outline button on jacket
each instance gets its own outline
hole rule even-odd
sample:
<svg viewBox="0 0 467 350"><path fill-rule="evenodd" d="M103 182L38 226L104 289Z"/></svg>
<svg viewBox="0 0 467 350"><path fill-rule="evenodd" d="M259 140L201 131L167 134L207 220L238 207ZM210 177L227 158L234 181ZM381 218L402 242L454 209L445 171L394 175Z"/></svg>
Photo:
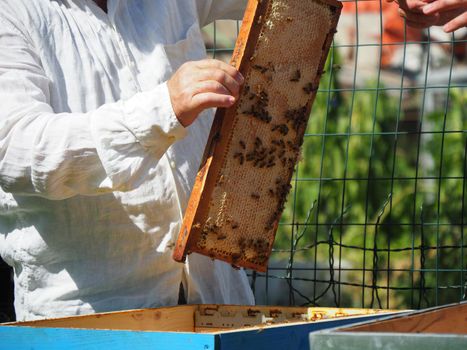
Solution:
<svg viewBox="0 0 467 350"><path fill-rule="evenodd" d="M252 304L254 300L244 271L234 270L227 264L194 254L182 265L170 258L212 122L212 111L205 112L187 129L175 118L165 81L186 61L202 59L206 56L200 28L213 20L223 18L241 18L247 0L108 0L108 14L90 0L1 0L0 8L0 254L7 263L14 267L15 285L15 305L18 319L22 320L177 304L179 287L182 280L188 303Z"/></svg>

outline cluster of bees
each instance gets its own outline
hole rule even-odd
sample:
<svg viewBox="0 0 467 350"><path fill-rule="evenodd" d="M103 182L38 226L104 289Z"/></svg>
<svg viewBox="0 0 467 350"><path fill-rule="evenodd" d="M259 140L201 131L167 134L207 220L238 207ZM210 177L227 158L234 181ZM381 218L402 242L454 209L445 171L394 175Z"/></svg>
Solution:
<svg viewBox="0 0 467 350"><path fill-rule="evenodd" d="M265 145L261 138L256 137L250 147L244 140L238 141L237 150L232 157L241 165L248 163L257 168L271 168L279 164L289 172L293 170L298 159L303 138L302 134L308 119L307 106L289 110L284 115L284 122L271 125L272 139L269 145ZM245 85L243 96L254 103L242 114L253 117L267 124L271 123L273 118L268 111L269 95L259 84L253 89ZM238 241L239 250L231 255L233 267L241 258L246 258L245 252L249 250L255 251L255 258L249 260L257 264L262 264L267 261L270 248L267 239L248 239L241 237ZM268 190L269 196L277 200L277 206L265 225L265 230L269 232L279 220L284 208L291 187L290 183L281 178L277 178L273 187ZM264 75L275 71L271 63L266 66L252 65L252 68ZM299 82L302 78L301 72L297 69L290 78L290 82ZM303 91L308 94L316 90L312 83L303 86ZM250 193L250 197L255 200L260 200L261 194L257 191ZM295 141L286 139L291 130L295 130ZM205 227L205 231L215 233L217 229L209 225Z"/></svg>
<svg viewBox="0 0 467 350"><path fill-rule="evenodd" d="M269 97L267 93L263 89L261 85L256 86L258 92L252 92L250 87L247 85L244 89L244 94L247 95L249 100L251 101L256 99L255 103L252 104L249 110L242 111L243 114L252 116L263 122L268 123L272 122L272 116L268 113L267 109L269 101Z"/></svg>
<svg viewBox="0 0 467 350"><path fill-rule="evenodd" d="M280 164L291 173L298 159L301 145L304 137L300 135L305 127L308 119L307 106L299 108L288 110L284 116L285 121L271 126L271 133L278 136L272 138L270 145L265 145L260 137L256 137L250 148L243 139L238 142L238 149L233 156L241 165L248 163L254 167L268 169ZM260 84L253 89L246 84L243 91L243 97L252 102L251 106L241 114L253 117L265 123L270 124L274 118L268 113L269 95ZM248 239L242 237L237 240L239 250L230 255L234 267L241 258L246 259L246 251L255 252L255 258L249 260L257 264L262 264L267 261L270 248L267 239ZM274 187L268 190L269 197L277 199L277 206L265 225L265 231L271 231L282 214L291 185L281 178L277 178ZM198 247L205 249L207 236L211 234L216 235L218 240L223 240L227 237L222 231L222 226L210 218L203 225L197 224L195 228L202 229ZM257 64L250 66L255 70L260 72L267 80L271 80L272 75L275 71L274 66L270 63L263 66ZM289 78L291 82L300 82L302 78L301 70L296 69ZM313 83L304 84L303 91L308 94L317 91ZM298 142L283 139L290 134L290 130L294 130ZM209 251L212 258L216 253L223 255L227 254L217 248L213 248ZM226 218L226 223L234 230L238 228L239 224ZM255 200L260 200L261 196L260 192L251 192L250 197Z"/></svg>
<svg viewBox="0 0 467 350"><path fill-rule="evenodd" d="M256 137L253 147L249 152L244 141L239 141L240 150L233 155L234 159L238 160L239 164L242 165L246 162L250 162L254 167L261 168L272 168L279 162L290 171L293 171L295 165L298 159L300 148L303 138L299 139L298 145L290 140L286 142L282 139L272 139L270 147L264 146L262 141L260 138Z"/></svg>
<svg viewBox="0 0 467 350"><path fill-rule="evenodd" d="M271 216L266 225L265 228L266 231L269 231L273 229L275 223L279 221L281 215L284 209L288 194L290 191L291 187L290 183L285 181L281 178L277 178L275 182L276 187L275 190L271 189L269 190L269 194L277 199L277 205L276 209Z"/></svg>
<svg viewBox="0 0 467 350"><path fill-rule="evenodd" d="M262 140L258 137L256 137L253 147L250 152L246 152L246 146L244 141L240 141L239 143L241 150L234 154L234 159L238 159L240 165L243 165L245 161L252 163L253 167L264 168L270 168L276 166L276 155L277 147L264 147Z"/></svg>
<svg viewBox="0 0 467 350"><path fill-rule="evenodd" d="M242 237L238 239L238 246L240 251L232 254L232 264L234 265L246 254L248 250L254 250L255 254L254 262L258 264L262 264L266 262L268 258L269 248L269 243L266 239L262 238L253 239L251 238L247 239Z"/></svg>
<svg viewBox="0 0 467 350"><path fill-rule="evenodd" d="M222 227L221 223L216 222L210 217L205 221L204 225L197 223L192 226L195 229L201 229L200 238L197 243L198 248L203 249L206 247L206 243L208 235L212 234L216 236L218 241L225 240L227 238L226 234L222 231ZM239 228L239 224L230 217L229 217L224 221L230 226L233 231Z"/></svg>

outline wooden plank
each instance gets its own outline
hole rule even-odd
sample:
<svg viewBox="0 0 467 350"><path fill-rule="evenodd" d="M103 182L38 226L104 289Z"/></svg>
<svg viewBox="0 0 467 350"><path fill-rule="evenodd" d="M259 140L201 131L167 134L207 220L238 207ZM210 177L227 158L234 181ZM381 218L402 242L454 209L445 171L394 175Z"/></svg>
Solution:
<svg viewBox="0 0 467 350"><path fill-rule="evenodd" d="M231 108L217 112L199 172L192 193L173 255L175 260L183 261L188 253L196 252L236 265L265 272L280 217L283 210L295 164L299 160L300 150L309 115L342 6L339 2L330 0L250 0L231 63L247 78L238 103Z"/></svg>
<svg viewBox="0 0 467 350"><path fill-rule="evenodd" d="M309 322L347 317L381 314L385 315L393 311L388 310L353 309L333 308L282 307L266 306L211 305L186 305L181 306L152 309L135 310L87 315L53 319L49 319L25 322L10 323L5 325L36 327L63 328L101 329L147 331L188 332L218 332L222 330L243 329L247 327L262 327L274 325Z"/></svg>
<svg viewBox="0 0 467 350"><path fill-rule="evenodd" d="M40 328L5 326L0 327L0 350L8 350L12 349L17 350L56 350L60 349L75 350L100 350L104 349L123 350L202 350L215 350L215 336L206 334L182 333L170 333L148 332L132 331L67 329L55 328Z"/></svg>
<svg viewBox="0 0 467 350"><path fill-rule="evenodd" d="M347 329L341 331L355 332L359 331L364 332L378 332L419 333L432 333L455 334L467 334L467 303L463 303L421 311L398 317L391 318L387 320L355 326Z"/></svg>
<svg viewBox="0 0 467 350"><path fill-rule="evenodd" d="M363 350L386 349L409 350L419 349L428 350L439 350L443 349L456 350L463 350L467 349L467 336L453 335L424 334L384 333L354 333L324 332L318 333L310 334L310 350L333 350L337 349L356 350Z"/></svg>
<svg viewBox="0 0 467 350"><path fill-rule="evenodd" d="M12 323L10 325L37 327L70 328L104 329L121 330L148 331L185 332L194 332L195 328L194 323L194 311L198 307L193 305L182 306L152 309L133 310L121 312L115 312L87 315L63 318L40 320L36 321Z"/></svg>
<svg viewBox="0 0 467 350"><path fill-rule="evenodd" d="M197 332L218 332L223 330L236 329L241 329L247 327L262 327L274 325L320 321L346 317L363 316L377 314L383 314L385 315L395 312L391 310L385 310L333 308L282 307L266 306L247 306L225 305L200 305L197 311L195 319L195 328Z"/></svg>

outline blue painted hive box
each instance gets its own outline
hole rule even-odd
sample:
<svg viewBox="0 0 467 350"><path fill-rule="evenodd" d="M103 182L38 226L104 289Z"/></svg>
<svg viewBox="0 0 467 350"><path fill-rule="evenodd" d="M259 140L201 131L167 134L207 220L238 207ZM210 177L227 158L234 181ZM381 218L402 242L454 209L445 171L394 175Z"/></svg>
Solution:
<svg viewBox="0 0 467 350"><path fill-rule="evenodd" d="M4 324L0 326L0 349L51 349L107 349L181 349L216 350L239 349L269 350L280 349L308 349L308 334L313 331L379 318L388 315L389 311L377 310L324 308L239 306L217 305L187 305L174 307L116 312L72 317L66 318Z"/></svg>
<svg viewBox="0 0 467 350"><path fill-rule="evenodd" d="M392 316L369 322L342 327L310 334L310 349L315 350L345 349L350 350L385 349L412 350L416 349L431 350L448 350L467 349L467 302L463 303L439 307Z"/></svg>

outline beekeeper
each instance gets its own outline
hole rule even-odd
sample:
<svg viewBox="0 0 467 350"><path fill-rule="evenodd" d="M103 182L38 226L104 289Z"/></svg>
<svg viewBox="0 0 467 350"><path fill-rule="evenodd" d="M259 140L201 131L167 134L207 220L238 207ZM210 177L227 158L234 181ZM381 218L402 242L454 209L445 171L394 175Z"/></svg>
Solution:
<svg viewBox="0 0 467 350"><path fill-rule="evenodd" d="M237 100L243 78L233 67L215 60L207 60L200 28L216 19L240 19L247 0L114 0L102 1L80 0L1 0L0 8L0 256L14 268L16 314L18 320L24 320L177 304L183 298L189 303L253 304L254 300L244 271L231 268L228 264L197 255L189 256L186 265L173 262L171 255L213 118L211 107L229 107Z"/></svg>

